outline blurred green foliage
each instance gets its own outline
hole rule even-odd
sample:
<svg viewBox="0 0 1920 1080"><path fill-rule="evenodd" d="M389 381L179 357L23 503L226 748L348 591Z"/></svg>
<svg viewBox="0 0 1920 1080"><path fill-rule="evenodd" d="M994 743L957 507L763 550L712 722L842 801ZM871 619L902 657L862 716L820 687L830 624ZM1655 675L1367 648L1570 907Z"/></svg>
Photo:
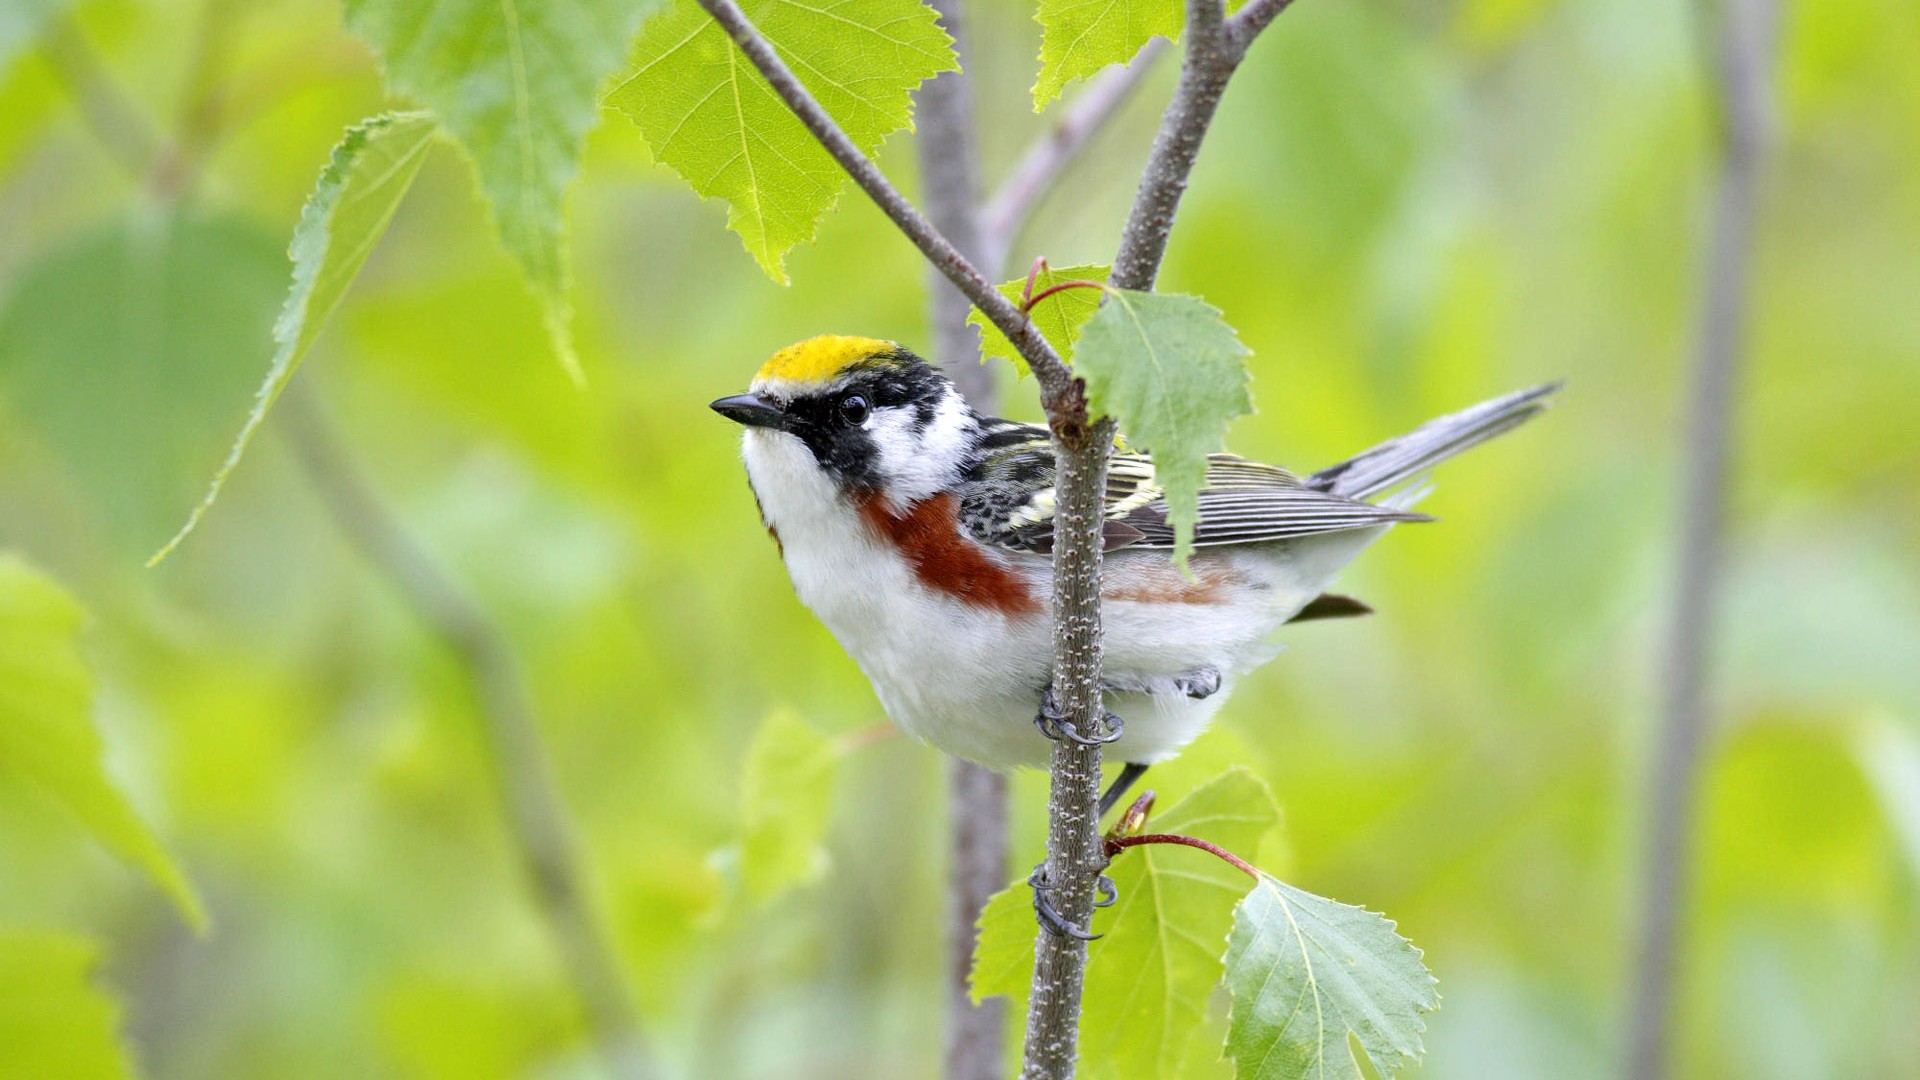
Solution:
<svg viewBox="0 0 1920 1080"><path fill-rule="evenodd" d="M1289 882L1392 914L1444 981L1423 1076L1598 1076L1618 1061L1654 685L1669 582L1680 417L1709 176L1700 55L1687 5L1639 0L1314 1L1288 12L1240 72L1200 162L1161 283L1217 305L1253 352L1255 415L1229 434L1236 452L1311 468L1489 394L1564 374L1570 389L1547 420L1446 468L1424 508L1444 520L1389 536L1342 582L1380 615L1298 628L1189 756L1152 779L1169 804L1232 761L1267 779L1284 809ZM508 842L463 670L342 537L274 420L194 539L154 572L139 567L201 494L265 373L290 270L282 252L327 153L348 126L389 106L374 57L327 0L97 0L74 7L75 31L173 164L132 170L71 51L34 44L43 4L0 4L0 547L21 554L80 597L107 767L205 896L214 929L197 938L150 883L80 839L66 810L37 791L0 786L0 1002L23 967L92 1031L117 999L131 1060L147 1077L527 1076L591 1072L579 1008ZM500 245L460 153L438 148L302 372L392 510L506 628L644 1021L675 1072L701 1078L936 1075L944 833L937 758L904 738L872 741L840 759L824 838L833 870L759 904L736 903L724 850L741 841L749 741L778 708L832 739L883 719L860 673L794 599L740 476L733 432L704 409L781 344L824 330L926 341L919 259L864 200L849 197L774 286L623 120L603 109L571 200L573 300L585 391L554 364L544 309ZM1765 181L1712 746L1682 976L1682 1075L1761 1077L1906 1075L1920 1059L1920 906L1913 812L1920 716L1920 438L1920 10L1906 0L1788 5L1775 86L1782 133ZM1065 266L1109 259L1171 68L1096 145L1015 252ZM992 0L972 20L989 178L1044 126L1030 111L1038 36L1027 7ZM1016 866L1040 850L1041 778L1018 778ZM910 181L913 157L903 136L880 159Z"/></svg>

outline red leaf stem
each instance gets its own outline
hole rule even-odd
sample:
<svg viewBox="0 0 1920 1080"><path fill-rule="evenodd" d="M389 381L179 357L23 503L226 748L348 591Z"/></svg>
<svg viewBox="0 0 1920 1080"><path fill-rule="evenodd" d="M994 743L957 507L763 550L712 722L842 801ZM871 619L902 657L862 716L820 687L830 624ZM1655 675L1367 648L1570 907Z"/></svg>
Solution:
<svg viewBox="0 0 1920 1080"><path fill-rule="evenodd" d="M1139 835L1106 839L1105 850L1109 858L1126 848L1148 844L1173 844L1196 848L1210 853L1234 866L1250 877L1258 879L1259 871L1249 863L1215 844L1195 837L1175 834L1143 834Z"/></svg>

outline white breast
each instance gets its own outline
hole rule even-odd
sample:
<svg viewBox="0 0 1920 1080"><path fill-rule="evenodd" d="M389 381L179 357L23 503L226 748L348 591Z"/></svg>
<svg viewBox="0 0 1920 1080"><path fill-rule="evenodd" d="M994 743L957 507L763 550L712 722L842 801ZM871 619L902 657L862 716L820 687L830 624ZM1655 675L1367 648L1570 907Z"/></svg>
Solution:
<svg viewBox="0 0 1920 1080"><path fill-rule="evenodd" d="M742 457L766 521L776 532L798 597L819 617L868 677L892 720L905 731L950 753L994 767L1045 766L1052 748L1031 722L1051 663L1051 620L1045 614L1009 615L967 604L921 584L904 558L872 532L799 440L785 433L756 428L746 431ZM1109 752L1109 760L1151 762L1172 756L1199 734L1229 694L1233 680L1273 655L1268 636L1329 584L1331 576L1384 529L1335 534L1296 542L1221 549L1205 557L1229 561L1235 582L1215 604L1180 604L1110 601L1105 606L1105 664L1113 679L1167 677L1206 665L1223 668L1223 688L1205 700L1115 692L1107 704L1126 719L1126 734ZM1015 571L1027 575L1044 610L1051 564L1040 556L1012 557ZM1166 560L1165 552L1122 551L1109 558L1109 580L1126 573L1134 560Z"/></svg>

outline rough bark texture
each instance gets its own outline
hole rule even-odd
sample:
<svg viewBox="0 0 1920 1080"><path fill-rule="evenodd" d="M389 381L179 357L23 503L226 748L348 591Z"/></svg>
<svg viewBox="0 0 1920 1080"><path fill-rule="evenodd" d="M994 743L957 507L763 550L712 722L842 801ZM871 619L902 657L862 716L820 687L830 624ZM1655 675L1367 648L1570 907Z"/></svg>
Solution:
<svg viewBox="0 0 1920 1080"><path fill-rule="evenodd" d="M1116 287L1145 291L1153 288L1179 205L1202 144L1237 59L1230 55L1222 27L1223 9L1218 0L1188 0L1184 51L1179 82L1153 144L1109 279Z"/></svg>
<svg viewBox="0 0 1920 1080"><path fill-rule="evenodd" d="M1188 0L1181 78L1156 136L1114 263L1111 284L1125 289L1152 289L1188 179L1224 89L1252 39L1291 0L1256 0L1231 21L1225 20L1222 0ZM1094 425L1087 442L1076 444L1055 426L1059 471L1056 535L1068 541L1055 551L1056 690L1075 722L1088 732L1100 709L1098 595L1102 498L1113 427L1105 420ZM1047 872L1055 906L1068 923L1083 927L1090 924L1096 877L1106 860L1100 848L1096 811L1100 761L1099 749L1062 743L1054 751ZM1073 1075L1087 944L1042 930L1038 933L1022 1080L1065 1080ZM1091 591L1084 604L1096 617L1082 626L1068 622L1065 612L1084 610L1075 603L1079 588ZM1069 686L1089 697L1066 696ZM1076 682L1090 670L1089 683Z"/></svg>
<svg viewBox="0 0 1920 1080"><path fill-rule="evenodd" d="M998 1080L1005 1075L1006 1000L996 997L975 1005L968 984L979 916L988 899L1008 881L1008 812L1006 778L978 765L953 758L948 765L949 886L947 900L947 999L944 1056L945 1080ZM920 88L916 110L916 145L928 220L964 257L983 267L979 221L979 171L965 13L963 0L939 0L934 4L962 62L962 71L943 73ZM965 321L973 305L941 273L927 268L932 355L975 408L991 414L998 406L995 371L981 362L977 330Z"/></svg>
<svg viewBox="0 0 1920 1080"><path fill-rule="evenodd" d="M1703 307L1685 450L1687 471L1680 514L1682 525L1666 663L1661 732L1651 790L1653 802L1644 870L1639 967L1633 1001L1628 1074L1640 1080L1669 1076L1677 929L1683 918L1701 751L1710 715L1707 703L1708 663L1723 560L1725 503L1737 375L1744 344L1753 229L1760 171L1769 130L1767 85L1774 15L1772 0L1729 0L1701 24L1717 27L1719 139L1711 234L1703 274Z"/></svg>
<svg viewBox="0 0 1920 1080"><path fill-rule="evenodd" d="M1053 613L1055 621L1054 693L1070 724L1083 732L1097 732L1104 711L1100 683L1101 652L1099 594L1105 476L1113 429L1105 420L1074 432L1054 429L1057 459ZM1049 900L1069 924L1085 928L1090 924L1097 876L1107 863L1098 834L1097 805L1100 783L1101 749L1061 740L1052 755L1046 878L1052 888ZM1073 1076L1088 942L1038 930L1021 1076L1026 1080L1055 1080Z"/></svg>

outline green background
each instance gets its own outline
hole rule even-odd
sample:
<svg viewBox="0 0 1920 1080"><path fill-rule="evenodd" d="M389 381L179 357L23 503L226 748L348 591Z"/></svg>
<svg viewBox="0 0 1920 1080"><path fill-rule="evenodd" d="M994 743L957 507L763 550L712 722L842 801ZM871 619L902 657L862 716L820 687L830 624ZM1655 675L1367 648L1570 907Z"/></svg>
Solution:
<svg viewBox="0 0 1920 1080"><path fill-rule="evenodd" d="M1586 1077L1616 1070L1629 1002L1648 769L1673 572L1683 420L1712 170L1695 16L1673 0L1307 0L1263 37L1229 93L1193 181L1160 285L1205 296L1252 347L1256 414L1232 427L1232 450L1312 468L1492 394L1564 375L1560 406L1524 431L1444 468L1424 508L1443 522L1394 532L1342 579L1378 616L1296 628L1185 763L1152 778L1170 800L1232 761L1268 779L1284 809L1290 882L1393 915L1442 981L1423 1076ZM336 530L277 422L269 426L199 533L155 571L141 567L199 497L264 372L298 209L344 127L387 106L374 60L327 2L96 2L79 8L79 29L149 125L205 132L204 166L186 195L120 167L77 110L65 75L1 3L0 196L0 537L83 599L110 769L174 848L215 921L196 937L152 884L108 858L46 797L0 785L0 923L93 937L137 1065L150 1077L568 1076L592 1072L576 1004L509 848L461 668ZM942 1006L943 767L907 738L873 740L845 758L832 792L827 873L765 902L741 893L733 867L747 742L777 707L825 733L858 732L884 719L860 673L794 598L742 480L735 429L706 410L781 344L823 331L927 341L919 257L853 192L775 286L617 114L604 112L571 198L575 331L589 386L575 389L554 359L539 305L499 247L459 151L440 146L295 386L322 401L385 503L507 631L647 1029L677 1071L695 1077L936 1076ZM1754 1077L1908 1075L1920 1064L1920 223L1920 10L1908 0L1801 0L1783 7L1773 89L1778 136L1762 185L1707 763L1679 989L1681 1075ZM1064 265L1108 260L1173 69L1167 64L1048 202L1015 253ZM979 4L972 41L990 178L1046 123L1030 111L1038 30L1014 3ZM1038 857L1043 780L1016 780L1016 866ZM912 188L911 136L895 137L880 161ZM1009 410L1036 415L1023 382Z"/></svg>

